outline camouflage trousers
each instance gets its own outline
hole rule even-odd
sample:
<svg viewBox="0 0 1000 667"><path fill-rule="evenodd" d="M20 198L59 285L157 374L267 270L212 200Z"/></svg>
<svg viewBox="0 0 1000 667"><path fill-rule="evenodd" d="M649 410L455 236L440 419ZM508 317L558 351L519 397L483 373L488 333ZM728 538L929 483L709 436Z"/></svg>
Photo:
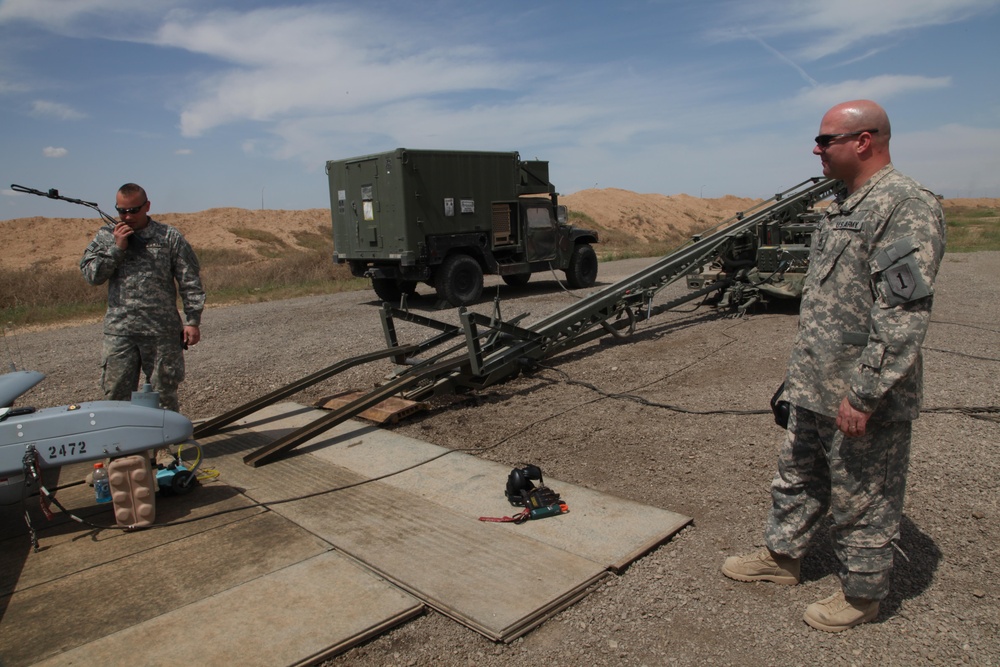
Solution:
<svg viewBox="0 0 1000 667"><path fill-rule="evenodd" d="M868 422L865 437L848 438L836 428L836 419L793 405L786 437L779 456L778 469L771 486L772 508L765 532L766 545L774 552L796 558L803 557L822 519L829 510L832 520L830 534L834 551L840 563L839 576L846 596L882 600L888 591L893 558L893 542L898 539L909 459L912 422Z"/></svg>
<svg viewBox="0 0 1000 667"><path fill-rule="evenodd" d="M138 390L141 372L159 395L161 408L179 412L178 387L184 378L185 370L182 345L178 336L120 336L105 334L103 342L103 353L101 386L107 400L130 400L132 392Z"/></svg>

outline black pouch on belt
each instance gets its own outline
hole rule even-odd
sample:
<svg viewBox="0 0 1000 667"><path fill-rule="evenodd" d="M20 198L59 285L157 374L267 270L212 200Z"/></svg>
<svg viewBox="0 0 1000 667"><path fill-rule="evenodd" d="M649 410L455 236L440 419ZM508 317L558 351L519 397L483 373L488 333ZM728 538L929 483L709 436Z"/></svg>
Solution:
<svg viewBox="0 0 1000 667"><path fill-rule="evenodd" d="M770 404L775 423L783 429L787 429L790 412L790 403L786 400L781 400L780 398L784 391L784 381L778 388L770 400Z"/></svg>

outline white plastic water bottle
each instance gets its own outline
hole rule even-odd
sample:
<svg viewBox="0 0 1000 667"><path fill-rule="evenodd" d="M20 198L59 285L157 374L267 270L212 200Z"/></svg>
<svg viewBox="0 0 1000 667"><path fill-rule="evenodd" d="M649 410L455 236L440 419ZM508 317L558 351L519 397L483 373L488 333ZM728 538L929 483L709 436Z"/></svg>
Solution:
<svg viewBox="0 0 1000 667"><path fill-rule="evenodd" d="M93 483L97 503L110 503L112 499L108 475L103 462L98 462L94 464Z"/></svg>

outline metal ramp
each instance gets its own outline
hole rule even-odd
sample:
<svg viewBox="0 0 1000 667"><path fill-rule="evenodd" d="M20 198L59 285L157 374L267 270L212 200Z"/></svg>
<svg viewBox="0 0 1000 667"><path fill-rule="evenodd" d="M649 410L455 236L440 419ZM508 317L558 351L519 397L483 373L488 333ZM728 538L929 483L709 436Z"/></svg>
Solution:
<svg viewBox="0 0 1000 667"><path fill-rule="evenodd" d="M450 325L385 303L380 313L388 349L348 359L194 428L196 439L214 434L236 420L346 369L370 361L391 358L404 369L381 386L350 401L313 422L243 457L244 463L256 467L275 460L296 447L393 396L416 401L459 390L483 388L516 376L520 371L554 355L606 335L626 339L638 323L687 302L726 288L731 281L724 279L654 308L653 300L657 293L694 269L710 261L726 243L763 223L773 226L795 222L816 203L835 194L841 183L831 179L811 178L729 219L634 275L597 292L527 328L517 325L524 314L504 322L497 306L491 318L459 308L461 326ZM417 345L400 345L395 326L396 319L418 324L440 332ZM418 356L456 339L450 346L425 358Z"/></svg>

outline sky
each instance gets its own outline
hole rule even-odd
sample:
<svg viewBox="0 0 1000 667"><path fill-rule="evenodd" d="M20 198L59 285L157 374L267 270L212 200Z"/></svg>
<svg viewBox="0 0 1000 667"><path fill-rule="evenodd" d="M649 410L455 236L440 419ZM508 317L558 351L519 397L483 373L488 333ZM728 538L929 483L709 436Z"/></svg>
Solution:
<svg viewBox="0 0 1000 667"><path fill-rule="evenodd" d="M244 0L0 0L0 220L30 216L86 217L95 213L62 201L13 192L11 183L97 203L113 213L115 190L125 182L145 186L155 212L196 212L217 207L294 210L329 207L325 162L399 148L516 151L525 159L548 160L551 180L562 195L593 187L710 198L730 195L766 198L821 173L812 143L824 111L838 102L864 97L884 105L892 123L891 153L896 167L944 197L1000 197L1000 0L532 0L388 0L300 2Z"/></svg>

